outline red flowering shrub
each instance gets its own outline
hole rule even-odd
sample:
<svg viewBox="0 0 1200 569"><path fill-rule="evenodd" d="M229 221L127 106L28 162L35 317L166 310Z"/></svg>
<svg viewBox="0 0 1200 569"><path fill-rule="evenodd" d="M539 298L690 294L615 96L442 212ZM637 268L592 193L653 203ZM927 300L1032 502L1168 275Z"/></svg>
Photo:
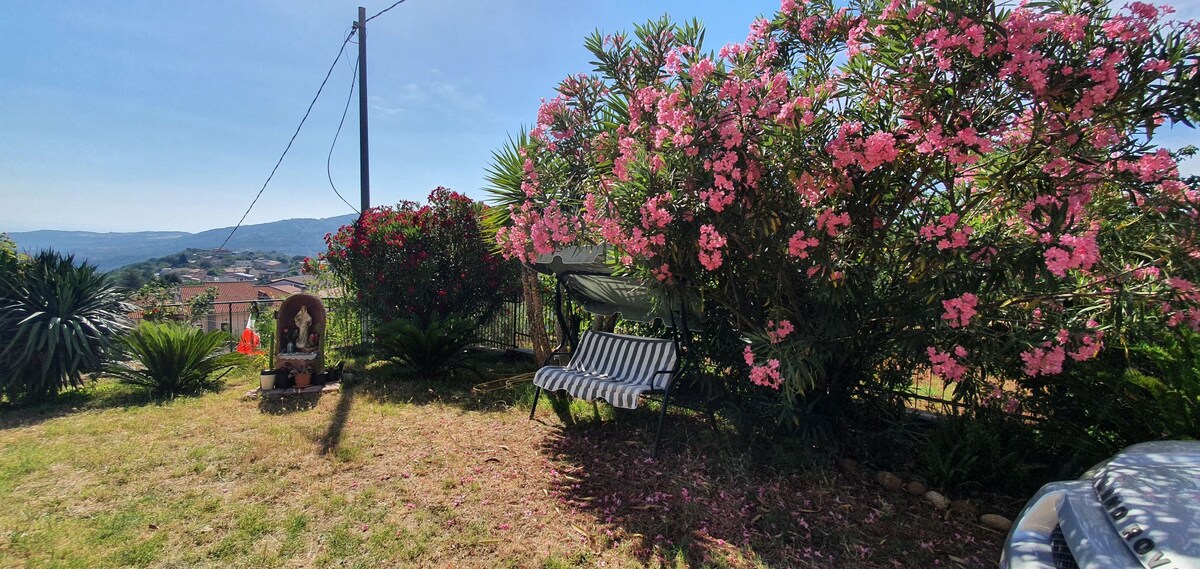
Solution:
<svg viewBox="0 0 1200 569"><path fill-rule="evenodd" d="M452 316L477 324L494 312L505 298L513 293L515 265L492 253L490 245L481 237L480 220L486 206L440 186L430 193L427 206L405 200L394 207L376 207L364 212L359 222L341 227L335 234L326 235L328 250L319 256L319 262L327 265L353 295L361 299L376 325L400 319L411 320L423 328Z"/></svg>
<svg viewBox="0 0 1200 569"><path fill-rule="evenodd" d="M779 391L786 405L815 392L843 393L890 370L905 383L917 368L933 369L968 403L981 404L991 396L988 376L1016 379L1035 392L1065 368L1091 359L1134 326L1200 328L1200 190L1179 176L1177 154L1154 145L1160 125L1200 120L1200 25L1166 21L1167 9L1136 2L1114 13L1102 2L1051 1L1004 9L978 0L784 1L772 20L755 20L746 41L705 53L700 28L661 21L638 27L636 37L595 35L586 41L597 62L595 75L567 77L555 98L543 104L525 156L525 202L513 207L510 224L496 236L507 255L521 260L572 243L609 243L629 271L668 287L683 285L728 318L725 326L752 341L742 354L747 381Z"/></svg>

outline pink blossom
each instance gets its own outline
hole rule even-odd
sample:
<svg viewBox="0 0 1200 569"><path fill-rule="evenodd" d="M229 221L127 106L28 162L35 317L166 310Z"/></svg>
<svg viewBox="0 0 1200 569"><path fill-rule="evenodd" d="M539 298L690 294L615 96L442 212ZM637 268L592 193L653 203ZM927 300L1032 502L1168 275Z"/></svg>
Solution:
<svg viewBox="0 0 1200 569"><path fill-rule="evenodd" d="M927 354L932 367L932 373L953 382L961 379L966 374L966 368L959 363L955 357L966 357L969 353L961 346L956 346L953 350L954 355L938 350L933 347L927 347Z"/></svg>
<svg viewBox="0 0 1200 569"><path fill-rule="evenodd" d="M773 321L768 321L767 333L770 343L774 344L778 344L795 330L794 325L788 320L784 319L777 323Z"/></svg>
<svg viewBox="0 0 1200 569"><path fill-rule="evenodd" d="M965 293L959 297L942 301L943 306L945 311L942 317L943 320L947 320L949 325L954 328L965 327L968 325L971 319L976 314L977 296L971 293Z"/></svg>
<svg viewBox="0 0 1200 569"><path fill-rule="evenodd" d="M693 94L698 93L705 81L715 70L715 65L710 58L706 57L698 60L691 66L690 70L692 78L692 88Z"/></svg>
<svg viewBox="0 0 1200 569"><path fill-rule="evenodd" d="M795 233L789 240L788 249L790 255L801 259L808 258L809 254L807 250L810 248L815 247L819 244L818 240L814 238L805 238L805 232L801 230Z"/></svg>
<svg viewBox="0 0 1200 569"><path fill-rule="evenodd" d="M658 281L662 281L667 282L671 280L673 275L671 273L669 265L664 263L654 270L653 273L655 277Z"/></svg>
<svg viewBox="0 0 1200 569"><path fill-rule="evenodd" d="M1076 351L1069 353L1070 357L1076 361L1085 361L1094 358L1104 346L1101 340L1103 336L1103 331L1098 331L1095 336L1086 335L1081 338L1081 344Z"/></svg>
<svg viewBox="0 0 1200 569"><path fill-rule="evenodd" d="M710 271L715 270L721 266L723 262L721 250L727 243L726 238L719 233L713 225L709 224L701 225L698 244L700 249L698 256L701 263L706 269Z"/></svg>
<svg viewBox="0 0 1200 569"><path fill-rule="evenodd" d="M1171 66L1169 61L1157 59L1149 59L1143 64L1142 69L1148 72L1161 74L1168 70Z"/></svg>
<svg viewBox="0 0 1200 569"><path fill-rule="evenodd" d="M751 382L757 385L769 387L778 390L782 384L782 378L780 372L780 361L777 359L769 359L765 365L761 366L752 366L749 375Z"/></svg>
<svg viewBox="0 0 1200 569"><path fill-rule="evenodd" d="M973 228L965 225L959 228L959 215L955 213L950 213L939 218L937 223L924 226L920 228L919 235L928 242L936 241L937 250L965 248L969 243L968 237L973 234Z"/></svg>
<svg viewBox="0 0 1200 569"><path fill-rule="evenodd" d="M1033 377L1040 375L1054 375L1062 372L1062 368L1066 355L1064 348L1060 346L1052 346L1045 345L1041 348L1033 348L1019 355L1025 364L1024 374Z"/></svg>
<svg viewBox="0 0 1200 569"><path fill-rule="evenodd" d="M879 132L867 137L864 143L863 157L859 160L862 168L868 172L883 164L893 162L898 154L895 145L895 137L891 133Z"/></svg>
<svg viewBox="0 0 1200 569"><path fill-rule="evenodd" d="M1100 257L1098 246L1094 235L1087 235L1080 237L1069 235L1064 235L1059 238L1059 244L1064 247L1051 247L1044 253L1047 269L1056 276L1065 277L1067 270L1078 269L1085 272L1090 270Z"/></svg>
<svg viewBox="0 0 1200 569"><path fill-rule="evenodd" d="M848 213L844 212L837 214L831 209L826 209L819 214L817 219L816 224L818 230L825 230L830 237L835 237L840 234L841 230L849 225L851 220Z"/></svg>

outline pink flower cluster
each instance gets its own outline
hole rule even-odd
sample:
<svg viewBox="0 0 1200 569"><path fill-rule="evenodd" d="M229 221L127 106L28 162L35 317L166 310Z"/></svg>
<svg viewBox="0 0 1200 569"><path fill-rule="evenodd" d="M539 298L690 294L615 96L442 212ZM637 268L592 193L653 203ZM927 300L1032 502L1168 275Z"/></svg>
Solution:
<svg viewBox="0 0 1200 569"><path fill-rule="evenodd" d="M562 247L573 243L579 230L580 221L578 217L566 216L556 200L551 200L548 206L539 211L528 200L520 208L510 207L511 226L501 228L497 231L496 240L505 256L518 259L524 262L532 262L537 256L550 253Z"/></svg>
<svg viewBox="0 0 1200 569"><path fill-rule="evenodd" d="M943 71L949 71L952 66L952 51L956 49L962 49L974 57L978 57L983 54L985 43L984 30L982 26L973 22L968 18L962 17L957 24L959 30L952 30L945 28L937 28L929 31L914 40L915 46L927 45L933 49L937 68Z"/></svg>
<svg viewBox="0 0 1200 569"><path fill-rule="evenodd" d="M815 247L820 243L816 238L806 238L804 230L799 230L789 239L788 246L789 255L802 259L808 258L809 254L808 249Z"/></svg>
<svg viewBox="0 0 1200 569"><path fill-rule="evenodd" d="M715 270L721 266L723 262L721 249L725 246L727 242L726 238L719 233L713 225L709 224L701 225L700 231L698 256L701 263L707 270L711 271Z"/></svg>
<svg viewBox="0 0 1200 569"><path fill-rule="evenodd" d="M1051 346L1048 341L1039 348L1033 348L1020 354L1025 366L1024 373L1032 378L1041 375L1054 375L1062 372L1062 368L1066 355L1065 350L1061 345Z"/></svg>
<svg viewBox="0 0 1200 569"><path fill-rule="evenodd" d="M1058 331L1053 340L1044 342L1038 347L1033 347L1019 355L1024 363L1024 373L1032 378L1041 375L1054 375L1062 372L1064 362L1068 356L1075 361L1084 361L1094 358L1103 347L1103 330L1097 330L1098 322L1088 320L1087 325L1090 331L1079 334L1078 345L1075 351L1067 352L1072 336L1070 331L1064 329Z"/></svg>
<svg viewBox="0 0 1200 569"><path fill-rule="evenodd" d="M778 390L782 385L783 381L780 371L780 361L774 358L767 360L766 365L755 365L755 359L753 351L750 346L746 346L743 351L743 359L750 368L749 378L752 383Z"/></svg>
<svg viewBox="0 0 1200 569"><path fill-rule="evenodd" d="M864 126L857 121L841 124L836 138L827 145L826 150L834 159L833 166L843 169L856 164L865 172L869 172L882 165L894 161L898 154L895 137L892 133L884 132L875 133L863 139L860 135Z"/></svg>
<svg viewBox="0 0 1200 569"><path fill-rule="evenodd" d="M1077 269L1085 272L1090 270L1100 257L1099 249L1094 235L1086 235L1078 237L1067 234L1059 238L1060 247L1051 247L1044 253L1047 269L1056 276L1065 277L1068 270Z"/></svg>
<svg viewBox="0 0 1200 569"><path fill-rule="evenodd" d="M931 372L949 381L956 382L963 378L967 370L967 368L958 362L957 358L963 358L969 355L968 351L961 346L956 345L952 350L953 354L941 351L931 346L927 348L927 355L932 367Z"/></svg>
<svg viewBox="0 0 1200 569"><path fill-rule="evenodd" d="M939 217L938 222L921 227L919 231L922 238L928 242L936 241L938 250L956 249L966 247L969 243L968 239L974 229L967 224L959 228L959 215L955 212Z"/></svg>
<svg viewBox="0 0 1200 569"><path fill-rule="evenodd" d="M768 321L767 328L767 335L771 344L778 344L795 330L794 326L788 319L783 319L778 322L772 321Z"/></svg>
<svg viewBox="0 0 1200 569"><path fill-rule="evenodd" d="M850 225L851 220L848 212L836 213L831 209L826 209L819 214L816 221L816 226L818 231L824 230L829 237L835 237L840 234L842 230Z"/></svg>
<svg viewBox="0 0 1200 569"><path fill-rule="evenodd" d="M1127 160L1119 162L1118 168L1121 171L1134 173L1139 181L1145 183L1158 183L1165 180L1179 177L1178 164L1166 149L1160 149L1155 152L1143 155L1137 161Z"/></svg>
<svg viewBox="0 0 1200 569"><path fill-rule="evenodd" d="M1200 308L1196 308L1200 303L1200 290L1191 281L1181 278L1173 277L1167 279L1167 283L1172 289L1179 301L1183 303L1183 307L1178 307L1169 302L1163 302L1162 311L1167 317L1168 326L1177 327L1184 324L1193 330L1200 332Z"/></svg>
<svg viewBox="0 0 1200 569"><path fill-rule="evenodd" d="M944 312L941 319L948 321L949 326L955 328L966 327L976 312L978 297L971 293L965 293L959 297L942 301Z"/></svg>

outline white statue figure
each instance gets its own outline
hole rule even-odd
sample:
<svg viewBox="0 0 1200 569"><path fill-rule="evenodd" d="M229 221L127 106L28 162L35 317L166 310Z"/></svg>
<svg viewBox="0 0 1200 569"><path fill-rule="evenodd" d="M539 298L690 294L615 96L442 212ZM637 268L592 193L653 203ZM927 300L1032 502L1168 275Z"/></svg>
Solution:
<svg viewBox="0 0 1200 569"><path fill-rule="evenodd" d="M294 321L298 332L295 343L297 349L309 348L309 328L312 322L312 318L308 312L307 306L302 306L296 315Z"/></svg>

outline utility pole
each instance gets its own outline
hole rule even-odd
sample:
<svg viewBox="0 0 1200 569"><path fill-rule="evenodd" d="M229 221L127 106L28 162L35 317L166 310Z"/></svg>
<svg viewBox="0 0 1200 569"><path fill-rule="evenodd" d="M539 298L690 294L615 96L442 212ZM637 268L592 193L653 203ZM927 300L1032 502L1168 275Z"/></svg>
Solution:
<svg viewBox="0 0 1200 569"><path fill-rule="evenodd" d="M367 62L367 36L365 8L360 6L358 10L358 20L355 24L358 37L359 77L358 82L359 91L360 153L360 173L361 211L364 212L370 208L369 153L368 128Z"/></svg>
<svg viewBox="0 0 1200 569"><path fill-rule="evenodd" d="M367 60L366 44L367 37L365 8L360 6L358 10L358 19L354 26L357 32L358 38L359 75L358 80L359 93L360 151L360 181L361 205L357 231L362 232L362 220L370 206L369 154L368 125L367 74L366 68ZM366 305L363 302L360 306L360 320L361 344L367 344L369 340L370 323Z"/></svg>

